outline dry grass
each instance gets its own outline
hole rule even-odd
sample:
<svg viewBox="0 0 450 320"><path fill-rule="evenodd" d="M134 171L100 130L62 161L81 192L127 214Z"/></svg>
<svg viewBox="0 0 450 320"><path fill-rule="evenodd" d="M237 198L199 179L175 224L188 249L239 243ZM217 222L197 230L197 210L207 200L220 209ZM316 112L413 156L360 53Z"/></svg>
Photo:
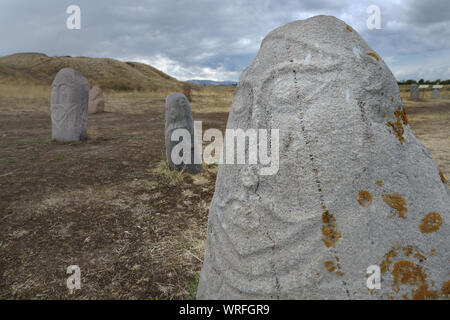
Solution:
<svg viewBox="0 0 450 320"><path fill-rule="evenodd" d="M184 170L182 171L171 170L168 162L166 158L164 156L156 165L153 171L155 173L160 176L161 179L166 183L171 186L176 186L182 184L186 175L185 176Z"/></svg>
<svg viewBox="0 0 450 320"><path fill-rule="evenodd" d="M0 119L2 139L0 143L0 257L0 298L30 299L186 299L195 297L199 273L202 264L209 207L215 188L217 165L204 166L202 174L194 175L169 170L167 161L161 153L164 149L164 100L169 93L182 90L182 83L150 89L125 91L106 89L106 113L89 116L88 131L89 139L86 143L70 144L55 143L50 140L50 86L22 79L21 85L11 82L2 82L0 65ZM428 149L446 177L450 177L449 100L409 101L402 90L404 102L413 132ZM192 86L192 108L197 117L204 121L206 127L224 128L236 87ZM65 286L67 265L78 264L82 271L82 289L71 294ZM32 62L45 62L46 56L24 56L17 57L12 67L17 68ZM60 61L83 62L85 58L65 58ZM123 68L143 69L138 72L144 74L147 69L139 65L133 67L129 65ZM4 72L13 77L16 71L6 66ZM154 71L156 75L164 79L164 75Z"/></svg>
<svg viewBox="0 0 450 320"><path fill-rule="evenodd" d="M50 87L45 85L30 85L26 84L22 85L8 84L0 84L0 97L7 98L28 99L45 98L49 98L50 94Z"/></svg>
<svg viewBox="0 0 450 320"><path fill-rule="evenodd" d="M430 84L430 88L424 89L420 89L419 92L419 97L420 97L419 101L425 101L431 99L431 94L433 90ZM403 101L409 100L410 94L410 85L400 85L399 87L400 91L400 95ZM443 99L450 99L450 85L444 85L443 89L439 89L440 93L440 98Z"/></svg>
<svg viewBox="0 0 450 320"><path fill-rule="evenodd" d="M12 77L19 78L25 81L39 82L48 85L52 82L57 72L63 68L68 67L72 68L82 73L88 80L91 87L97 85L105 89L122 91L127 90L137 90L150 91L157 90L161 88L173 90L181 90L182 83L158 70L150 66L141 63L133 62L122 62L117 60L106 58L70 57L49 57L45 55L36 53L21 53L0 58L0 83L5 81L2 79Z"/></svg>
<svg viewBox="0 0 450 320"><path fill-rule="evenodd" d="M194 112L229 112L231 108L231 105L234 94L235 88L234 86L198 86L192 90L192 98L191 107Z"/></svg>

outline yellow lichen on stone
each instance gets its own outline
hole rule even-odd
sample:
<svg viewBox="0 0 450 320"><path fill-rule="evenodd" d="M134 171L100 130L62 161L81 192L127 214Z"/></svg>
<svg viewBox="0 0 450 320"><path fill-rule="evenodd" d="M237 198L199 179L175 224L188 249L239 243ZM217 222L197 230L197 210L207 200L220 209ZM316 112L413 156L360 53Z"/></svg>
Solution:
<svg viewBox="0 0 450 320"><path fill-rule="evenodd" d="M337 268L334 264L334 261L330 260L328 260L324 262L324 265L326 269L330 272L334 272Z"/></svg>
<svg viewBox="0 0 450 320"><path fill-rule="evenodd" d="M394 116L395 115L397 119L401 119L406 126L409 122L408 118L404 109L400 109L402 110L397 110L394 112Z"/></svg>
<svg viewBox="0 0 450 320"><path fill-rule="evenodd" d="M433 291L429 290L426 281L427 275L423 271L421 266L417 266L413 263L406 260L402 260L395 263L393 269L392 274L394 277L394 291L399 291L399 286L407 284L418 287L412 293L412 299L417 300L432 299L436 299L439 293L437 291Z"/></svg>
<svg viewBox="0 0 450 320"><path fill-rule="evenodd" d="M327 247L335 246L333 245L342 237L341 233L337 231L336 224L336 220L334 216L327 211L323 212L322 216L322 220L323 224L322 229L323 238L322 239L326 246Z"/></svg>
<svg viewBox="0 0 450 320"><path fill-rule="evenodd" d="M393 194L384 194L382 197L383 201L387 203L390 207L396 210L398 214L398 217L403 218L405 218L405 213L408 211L406 205L407 205L405 200L402 195L395 193Z"/></svg>
<svg viewBox="0 0 450 320"><path fill-rule="evenodd" d="M350 26L346 25L346 29L351 32L353 32L352 28Z"/></svg>
<svg viewBox="0 0 450 320"><path fill-rule="evenodd" d="M339 263L339 259L336 255L335 257L337 263L335 265L335 262L331 260L328 260L324 262L324 265L328 272L335 272L337 275L342 276L345 274L341 271L341 267Z"/></svg>
<svg viewBox="0 0 450 320"><path fill-rule="evenodd" d="M401 110L397 110L393 113L396 119L396 121L392 122L387 122L387 126L391 127L394 132L401 143L403 143L404 139L403 134L404 134L404 130L403 125L407 125L409 121L404 110L403 109Z"/></svg>
<svg viewBox="0 0 450 320"><path fill-rule="evenodd" d="M359 196L358 201L361 206L365 207L369 206L372 202L372 198L371 194L367 191L366 190L363 190L359 191Z"/></svg>
<svg viewBox="0 0 450 320"><path fill-rule="evenodd" d="M404 252L405 256L410 256L413 252L413 247L411 246L406 246L402 248Z"/></svg>
<svg viewBox="0 0 450 320"><path fill-rule="evenodd" d="M435 256L436 250L435 248L432 248L430 254L430 256Z"/></svg>
<svg viewBox="0 0 450 320"><path fill-rule="evenodd" d="M450 280L445 282L444 282L442 286L441 292L444 298L450 298Z"/></svg>
<svg viewBox="0 0 450 320"><path fill-rule="evenodd" d="M415 258L422 260L426 260L426 257L425 256L418 252L417 251L414 255L414 259Z"/></svg>
<svg viewBox="0 0 450 320"><path fill-rule="evenodd" d="M413 300L422 300L437 299L439 295L439 292L434 290L429 290L427 284L422 284L418 289L413 291Z"/></svg>
<svg viewBox="0 0 450 320"><path fill-rule="evenodd" d="M391 263L392 265L392 261L391 259L396 257L397 255L396 251L393 249L391 249L384 257L386 258L381 262L380 266L380 270L381 274L383 274L388 271L389 271L390 267Z"/></svg>
<svg viewBox="0 0 450 320"><path fill-rule="evenodd" d="M376 183L379 187L383 186L383 184L382 180L377 180Z"/></svg>
<svg viewBox="0 0 450 320"><path fill-rule="evenodd" d="M378 62L379 60L379 58L377 54L371 52L366 54L369 54L367 55L374 57Z"/></svg>
<svg viewBox="0 0 450 320"><path fill-rule="evenodd" d="M444 184L447 184L447 181L445 177L441 171L439 170L441 169L438 169L441 180Z"/></svg>
<svg viewBox="0 0 450 320"><path fill-rule="evenodd" d="M424 233L431 233L439 230L442 223L442 218L439 213L435 212L430 212L422 219L422 223L419 227L421 232Z"/></svg>

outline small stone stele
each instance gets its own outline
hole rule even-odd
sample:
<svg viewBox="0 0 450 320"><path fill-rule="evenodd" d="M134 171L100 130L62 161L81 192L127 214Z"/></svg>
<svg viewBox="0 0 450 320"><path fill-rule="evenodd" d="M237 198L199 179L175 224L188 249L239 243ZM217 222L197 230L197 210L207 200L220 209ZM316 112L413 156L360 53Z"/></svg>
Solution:
<svg viewBox="0 0 450 320"><path fill-rule="evenodd" d="M64 68L58 72L52 84L51 95L51 109L52 131L52 139L59 141L82 141L87 139L88 100L89 98L89 87L88 80L79 72L70 68Z"/></svg>
<svg viewBox="0 0 450 320"><path fill-rule="evenodd" d="M199 155L197 148L193 148L196 142L194 135L194 123L191 108L188 99L182 93L172 93L166 98L165 111L165 137L166 153L169 165L171 169L179 171L184 170L188 173L193 174L199 173L202 171L201 158ZM172 158L172 151L174 147L180 143L181 139L178 141L171 141L172 133L178 129L186 129L190 136L190 142L188 143L191 154L189 163L185 163L175 164ZM195 163L196 160L201 163Z"/></svg>
<svg viewBox="0 0 450 320"><path fill-rule="evenodd" d="M417 84L411 84L410 95L410 99L415 100L419 99L419 90Z"/></svg>
<svg viewBox="0 0 450 320"><path fill-rule="evenodd" d="M104 112L104 108L105 104L103 92L101 88L97 86L96 86L91 89L91 90L89 94L89 98L88 113L91 114L100 113Z"/></svg>
<svg viewBox="0 0 450 320"><path fill-rule="evenodd" d="M440 93L439 89L435 88L434 88L432 92L431 97L433 99L440 99Z"/></svg>

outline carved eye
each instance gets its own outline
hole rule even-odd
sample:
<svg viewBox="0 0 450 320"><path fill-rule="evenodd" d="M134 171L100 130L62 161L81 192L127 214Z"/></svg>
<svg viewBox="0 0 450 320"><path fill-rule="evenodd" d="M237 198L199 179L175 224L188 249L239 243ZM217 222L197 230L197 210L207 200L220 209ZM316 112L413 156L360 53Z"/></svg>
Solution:
<svg viewBox="0 0 450 320"><path fill-rule="evenodd" d="M171 120L176 120L178 116L179 112L176 108L171 108L169 116Z"/></svg>
<svg viewBox="0 0 450 320"><path fill-rule="evenodd" d="M59 87L59 103L62 103L69 102L70 96L70 89L67 85L63 84Z"/></svg>

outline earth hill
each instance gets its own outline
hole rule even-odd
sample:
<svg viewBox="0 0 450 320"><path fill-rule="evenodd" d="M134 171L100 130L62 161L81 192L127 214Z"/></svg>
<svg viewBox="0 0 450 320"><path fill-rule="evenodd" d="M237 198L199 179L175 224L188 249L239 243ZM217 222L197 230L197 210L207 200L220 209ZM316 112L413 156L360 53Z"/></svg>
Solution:
<svg viewBox="0 0 450 320"><path fill-rule="evenodd" d="M136 62L124 62L109 58L98 58L80 57L60 56L50 57L41 53L19 53L6 56L0 58L0 84L35 85L50 85L58 71L65 67L70 67L82 73L88 79L90 87L97 85L105 89L121 91L122 90L136 90L149 91L165 89L169 90L180 91L182 87L183 83L157 69L145 64Z"/></svg>

